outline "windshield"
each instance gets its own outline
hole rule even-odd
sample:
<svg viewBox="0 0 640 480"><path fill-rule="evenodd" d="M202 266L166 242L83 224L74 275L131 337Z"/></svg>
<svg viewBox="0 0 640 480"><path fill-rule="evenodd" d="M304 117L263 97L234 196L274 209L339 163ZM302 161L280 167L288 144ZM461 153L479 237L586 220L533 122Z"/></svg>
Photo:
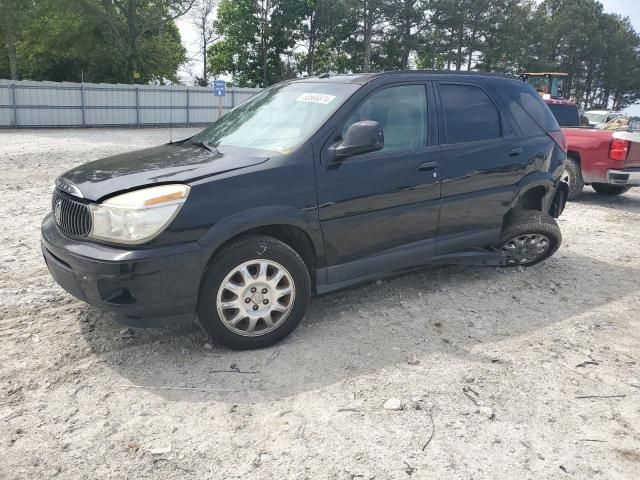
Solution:
<svg viewBox="0 0 640 480"><path fill-rule="evenodd" d="M542 95L548 94L554 97L563 97L563 90L564 80L565 79L546 75L542 76L533 76L533 75L528 78L528 83L532 85L537 92Z"/></svg>
<svg viewBox="0 0 640 480"><path fill-rule="evenodd" d="M190 139L191 144L199 142L216 147L229 146L274 151L287 154L307 140L338 108L360 86L355 84L302 82L277 85L267 89L236 108Z"/></svg>
<svg viewBox="0 0 640 480"><path fill-rule="evenodd" d="M565 127L580 126L580 121L577 106L573 105L559 104L549 104L548 106L558 122L561 127Z"/></svg>
<svg viewBox="0 0 640 480"><path fill-rule="evenodd" d="M591 123L602 123L604 122L607 115L606 113L599 113L587 112L583 115L586 116Z"/></svg>

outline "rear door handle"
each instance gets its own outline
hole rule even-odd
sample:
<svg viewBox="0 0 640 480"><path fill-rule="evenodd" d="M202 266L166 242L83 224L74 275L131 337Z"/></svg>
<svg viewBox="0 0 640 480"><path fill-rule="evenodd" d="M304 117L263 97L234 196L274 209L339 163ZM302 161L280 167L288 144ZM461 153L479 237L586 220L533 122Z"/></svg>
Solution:
<svg viewBox="0 0 640 480"><path fill-rule="evenodd" d="M430 161L432 162L425 162L420 165L419 168L420 171L433 171L438 169L439 163L434 161Z"/></svg>
<svg viewBox="0 0 640 480"><path fill-rule="evenodd" d="M509 155L511 157L517 156L523 153L524 151L525 150L521 147L517 147L510 150Z"/></svg>

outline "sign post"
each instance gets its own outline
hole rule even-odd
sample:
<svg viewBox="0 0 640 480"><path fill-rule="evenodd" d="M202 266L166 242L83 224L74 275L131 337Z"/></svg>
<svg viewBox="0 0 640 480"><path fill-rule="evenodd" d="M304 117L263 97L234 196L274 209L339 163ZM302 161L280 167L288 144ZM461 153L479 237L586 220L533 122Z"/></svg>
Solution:
<svg viewBox="0 0 640 480"><path fill-rule="evenodd" d="M214 96L218 98L218 120L222 115L222 108L223 98L226 94L226 84L224 80L215 80L213 86Z"/></svg>

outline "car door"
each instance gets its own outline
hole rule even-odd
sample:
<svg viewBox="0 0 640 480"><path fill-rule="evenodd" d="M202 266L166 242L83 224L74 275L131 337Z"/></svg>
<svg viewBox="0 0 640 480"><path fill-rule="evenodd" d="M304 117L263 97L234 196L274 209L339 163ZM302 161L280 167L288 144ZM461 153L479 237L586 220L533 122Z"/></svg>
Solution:
<svg viewBox="0 0 640 480"><path fill-rule="evenodd" d="M481 83L470 83L442 80L435 83L438 93L438 107L441 114L440 140L442 144L442 160L440 169L442 178L441 212L438 231L438 242L436 253L441 254L476 246L484 246L495 242L499 237L503 219L518 183L527 167L525 158L526 141L516 136L506 115L499 107L499 99L494 98Z"/></svg>
<svg viewBox="0 0 640 480"><path fill-rule="evenodd" d="M336 163L327 160L327 155L323 155L323 161L317 170L317 186L320 223L324 237L327 265L327 283L334 283L385 270L400 268L428 258L433 254L439 209L440 187L439 165L440 150L435 141L437 129L431 82L416 82L381 86L370 93L354 108L345 114L344 119L333 133L324 150L339 141L352 123L365 120L376 120L382 128L385 141L383 149L376 152L358 155Z"/></svg>

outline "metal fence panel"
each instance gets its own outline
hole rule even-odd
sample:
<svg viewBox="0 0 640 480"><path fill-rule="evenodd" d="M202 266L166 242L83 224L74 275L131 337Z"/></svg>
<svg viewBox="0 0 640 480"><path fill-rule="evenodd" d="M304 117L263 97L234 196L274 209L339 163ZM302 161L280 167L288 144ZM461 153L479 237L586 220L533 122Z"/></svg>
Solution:
<svg viewBox="0 0 640 480"><path fill-rule="evenodd" d="M131 85L119 84L102 84L59 82L18 81L0 80L0 128L37 127L75 127L199 125L208 124L218 118L218 111L225 113L257 93L261 89L227 88L225 97L214 97L212 89L204 87Z"/></svg>

